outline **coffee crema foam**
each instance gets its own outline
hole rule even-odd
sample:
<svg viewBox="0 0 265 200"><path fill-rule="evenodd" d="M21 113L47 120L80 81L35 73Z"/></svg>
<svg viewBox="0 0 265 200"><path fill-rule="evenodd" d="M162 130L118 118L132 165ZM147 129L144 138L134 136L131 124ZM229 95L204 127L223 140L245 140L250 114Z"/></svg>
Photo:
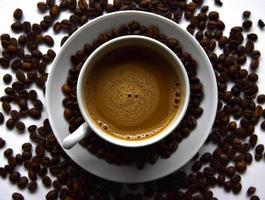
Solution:
<svg viewBox="0 0 265 200"><path fill-rule="evenodd" d="M177 73L170 64L170 63L152 50L132 46L121 49L115 50L102 57L95 65L92 70L87 74L86 83L83 89L84 99L87 111L96 124L108 134L120 138L128 140L136 140L148 138L162 131L171 121L176 115L179 107L182 103L183 95L182 89L178 79Z"/></svg>

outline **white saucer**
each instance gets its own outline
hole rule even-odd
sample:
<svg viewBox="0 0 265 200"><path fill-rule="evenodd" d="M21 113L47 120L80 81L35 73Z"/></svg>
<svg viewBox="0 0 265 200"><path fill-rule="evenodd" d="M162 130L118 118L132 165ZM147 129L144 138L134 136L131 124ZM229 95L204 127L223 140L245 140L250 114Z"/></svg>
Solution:
<svg viewBox="0 0 265 200"><path fill-rule="evenodd" d="M161 16L149 13L138 11L123 11L104 15L93 20L84 25L69 38L63 46L56 58L49 76L47 85L46 96L47 109L50 122L55 135L60 145L62 145L62 141L66 136L70 134L68 130L68 124L63 116L64 109L62 103L64 97L61 91L61 86L65 83L68 72L71 66L70 57L73 53L82 48L85 43L89 43L96 39L98 34L123 24L127 24L133 20L137 21L141 24L147 26L152 24L158 26L162 33L179 40L183 49L191 54L198 64L198 76L203 84L205 96L201 105L204 110L203 114L198 120L196 129L192 131L189 137L183 140L180 144L176 152L172 154L170 158L166 159L159 159L154 165L146 164L143 170L139 170L134 166L122 166L112 165L101 159L91 154L79 144L70 150L64 150L76 163L91 173L100 177L114 181L121 182L133 183L149 181L163 177L177 170L190 160L204 143L210 131L215 118L217 106L217 86L215 76L209 60L202 48L192 36L175 23Z"/></svg>

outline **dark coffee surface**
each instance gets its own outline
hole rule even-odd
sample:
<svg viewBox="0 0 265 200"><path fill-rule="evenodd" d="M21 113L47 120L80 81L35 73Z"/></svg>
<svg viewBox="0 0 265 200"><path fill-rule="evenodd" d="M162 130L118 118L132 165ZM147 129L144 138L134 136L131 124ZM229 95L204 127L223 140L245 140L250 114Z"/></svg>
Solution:
<svg viewBox="0 0 265 200"><path fill-rule="evenodd" d="M178 74L168 61L156 52L148 48L132 46L116 49L105 55L96 63L92 70L88 74L86 78L86 83L83 89L83 97L88 112L97 125L101 127L106 132L114 136L125 139L143 139L149 137L158 133L166 127L176 115L182 103L182 99L183 91L178 79Z"/></svg>

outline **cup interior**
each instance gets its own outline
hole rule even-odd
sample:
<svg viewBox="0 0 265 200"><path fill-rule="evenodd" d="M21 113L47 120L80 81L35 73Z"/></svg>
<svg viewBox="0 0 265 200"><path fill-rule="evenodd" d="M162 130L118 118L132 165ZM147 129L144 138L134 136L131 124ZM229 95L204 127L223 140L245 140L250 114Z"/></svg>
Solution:
<svg viewBox="0 0 265 200"><path fill-rule="evenodd" d="M148 37L142 36L130 35L132 36L124 36L113 39L105 43L99 47L88 57L83 66L80 72L77 85L77 94L78 104L82 115L89 126L96 134L105 140L112 143L120 146L129 147L139 147L149 145L154 143L160 140L169 134L175 129L182 119L185 114L188 105L190 93L189 79L188 78L187 73L182 63L173 51L171 50L165 45L158 41ZM109 52L110 52L114 49L123 48L131 45L146 48L157 51L163 58L170 62L171 66L173 66L176 71L178 75L179 81L183 88L183 100L180 105L178 111L167 127L157 134L151 137L139 140L126 140L112 136L101 129L92 118L89 113L84 102L84 97L82 88L84 87L86 76L100 59Z"/></svg>

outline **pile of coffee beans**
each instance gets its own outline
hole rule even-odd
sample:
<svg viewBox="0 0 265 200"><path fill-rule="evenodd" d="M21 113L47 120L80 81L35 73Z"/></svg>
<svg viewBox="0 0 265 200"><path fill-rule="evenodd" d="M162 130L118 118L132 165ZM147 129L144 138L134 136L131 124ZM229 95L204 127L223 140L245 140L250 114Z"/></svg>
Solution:
<svg viewBox="0 0 265 200"><path fill-rule="evenodd" d="M109 199L132 199L139 200L149 197L156 200L171 199L184 200L217 199L210 189L216 186L222 187L227 192L239 193L242 189L241 181L244 177L242 175L254 160L259 161L264 159L264 145L257 143L258 139L255 129L261 120L261 128L265 131L265 112L262 106L265 100L264 95L258 95L257 81L259 77L256 71L259 67L260 52L254 48L259 37L248 28L254 25L249 19L250 11L243 12L243 24L231 28L229 35L224 35L225 24L219 17L218 12L208 11L208 6L203 4L203 0L182 1L168 0L114 0L114 4L109 4L107 0L60 0L57 5L54 0L48 0L37 4L40 14L44 14L43 20L38 23L32 23L24 20L22 9L16 9L13 14L15 21L11 26L12 31L18 34L17 38L11 37L7 33L0 36L2 48L0 60L0 66L5 69L9 68L14 76L8 74L4 75L3 80L6 85L5 95L0 98L5 116L0 112L0 124L5 123L8 129L17 129L18 134L28 132L33 146L28 143L22 145L20 153L15 153L6 143L4 138L0 138L0 147L3 151L6 161L0 168L0 177L16 184L21 192L17 192L12 195L13 200L23 200L22 190L33 192L40 186L36 181L41 179L43 185L50 190L44 198L51 200L59 198L64 200ZM44 33L52 27L55 33L62 32L66 34L61 40L62 45L72 33L89 20L101 15L105 12L111 12L130 9L148 11L167 17L177 23L183 20L189 20L187 30L194 35L209 57L216 75L218 87L218 111L212 131L207 141L215 146L214 150L195 157L193 161L192 172L179 171L162 179L142 184L144 188L143 193L136 190L140 184L128 185L130 190L126 194L122 192L124 185L102 179L90 174L75 164L64 152L59 145L52 131L48 119L44 120L42 126L31 125L27 128L22 120L27 116L37 120L42 116L43 104L38 97L37 92L29 87L35 83L45 93L45 83L48 75L46 71L47 66L55 57L55 52L50 49L46 52L39 51L39 45L45 45L51 48L54 43L53 38ZM84 55L85 49L89 51L101 43L88 45L71 57L75 67L80 62L79 57L84 58L89 54ZM247 196L252 200L260 199L256 194L256 186L251 186L247 189ZM23 176L16 170L21 164L28 171L27 176ZM63 11L72 13L68 19L58 20L58 18ZM161 37L156 27L152 27L150 32L155 37ZM73 88L66 85L63 92L70 94ZM257 23L260 28L264 29L264 24L261 18ZM217 45L223 50L219 55L215 51ZM69 120L73 113L66 111L65 115ZM104 34L98 37L103 41L108 40ZM251 60L249 68L244 66L247 60ZM221 0L214 0L217 5L222 6ZM176 45L174 39L172 44L168 41L164 41L170 45ZM94 151L98 151L98 147L94 147ZM126 24L127 29L131 28ZM254 154L250 153L253 149Z"/></svg>
<svg viewBox="0 0 265 200"><path fill-rule="evenodd" d="M76 130L84 121L77 105L76 89L76 85L79 73L87 57L100 45L114 38L125 35L142 35L156 39L163 43L173 50L182 62L188 74L190 80L191 94L190 102L186 114L178 127L174 132L164 139L156 144L145 147L135 149L129 148L124 148L108 143L95 134L91 134L81 141L80 144L98 157L104 159L108 162L120 165L125 164L129 165L136 164L139 169L143 168L146 162L153 164L157 161L159 157L168 158L177 148L179 144L184 138L188 137L190 133L197 125L197 119L202 115L203 110L200 104L203 98L203 89L202 84L196 75L197 63L188 52L183 51L180 42L174 38L169 38L161 32L158 27L153 25L146 27L135 21L129 23L118 27L113 27L112 31L105 32L100 34L97 39L90 44L85 44L83 48L77 51L71 58L73 66L70 70L67 78L67 82L62 86L62 91L66 96L63 101L65 108L64 116L69 123L69 131L72 132Z"/></svg>

